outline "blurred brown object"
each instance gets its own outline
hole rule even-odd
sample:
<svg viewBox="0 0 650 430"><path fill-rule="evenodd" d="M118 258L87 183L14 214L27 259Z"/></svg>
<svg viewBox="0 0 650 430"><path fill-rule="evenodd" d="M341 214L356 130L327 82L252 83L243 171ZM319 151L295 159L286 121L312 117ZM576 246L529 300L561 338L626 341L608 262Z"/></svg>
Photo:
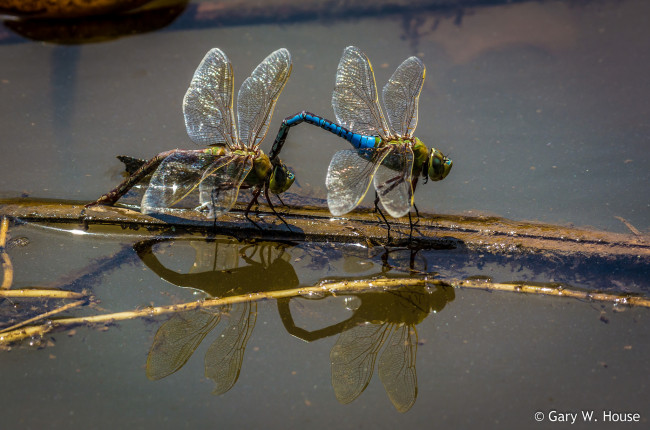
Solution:
<svg viewBox="0 0 650 430"><path fill-rule="evenodd" d="M142 6L152 0L42 0L0 0L0 13L4 13L21 17L40 18L74 18L95 15L100 15L116 13L127 11Z"/></svg>

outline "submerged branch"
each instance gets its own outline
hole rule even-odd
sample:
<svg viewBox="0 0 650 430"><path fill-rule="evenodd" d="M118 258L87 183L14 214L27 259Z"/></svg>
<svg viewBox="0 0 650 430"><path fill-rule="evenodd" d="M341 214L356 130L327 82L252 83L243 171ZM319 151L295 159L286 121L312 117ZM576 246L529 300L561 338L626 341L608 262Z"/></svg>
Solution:
<svg viewBox="0 0 650 430"><path fill-rule="evenodd" d="M258 229L244 217L242 208L238 207L215 220L207 219L193 210L170 209L169 214L153 217L122 207L96 206L85 209L83 204L73 204L69 202L22 199L0 200L0 214L19 221L46 223L67 226L92 233L107 225L118 226L127 231L136 231L141 234L177 232L182 230L269 240L290 240L350 242L369 244L398 245L409 245L416 248L429 248L464 249L481 252L499 252L513 254L526 252L592 256L611 258L623 257L645 261L650 259L650 240L647 235L622 234L528 222L518 222L496 217L476 216L432 215L422 214L413 233L413 240L409 242L409 223L407 217L390 220L392 228L391 241L387 242L387 230L372 211L358 210L344 217L332 217L326 209L310 207L290 207L280 213L290 226L290 231L266 206L261 206L256 218L251 216L262 228Z"/></svg>

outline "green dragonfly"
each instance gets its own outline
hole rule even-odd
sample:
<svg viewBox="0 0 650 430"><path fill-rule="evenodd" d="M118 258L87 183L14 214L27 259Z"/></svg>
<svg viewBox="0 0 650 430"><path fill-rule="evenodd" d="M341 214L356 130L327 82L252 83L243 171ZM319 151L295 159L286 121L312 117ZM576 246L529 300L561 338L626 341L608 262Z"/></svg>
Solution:
<svg viewBox="0 0 650 430"><path fill-rule="evenodd" d="M246 210L246 216L262 191L274 211L268 192L279 194L287 190L295 180L293 173L278 158L282 145L274 145L268 157L259 147L267 132L276 102L290 75L292 67L290 52L283 48L272 53L256 67L251 76L246 79L239 90L237 104L238 128L234 118L233 103L234 88L232 65L223 51L215 47L207 53L195 72L183 102L183 110L187 132L190 138L205 149L185 150L179 149L163 152L144 164L120 185L91 204L113 204L132 187L153 172L141 204L141 211L146 214L163 213L169 208L182 200L198 187L200 203L196 210L211 218L215 218L229 211L237 200L240 188L254 188L253 197Z"/></svg>
<svg viewBox="0 0 650 430"><path fill-rule="evenodd" d="M367 56L357 47L349 46L344 51L338 67L332 103L338 124L305 111L286 118L283 122L275 141L275 145L281 145L287 137L289 128L303 122L318 126L349 141L354 148L336 152L329 165L326 181L329 208L332 214L337 216L346 214L360 204L373 182L377 195L377 199L391 216L397 218L409 214L418 177L422 175L425 180L437 181L446 178L452 167L452 161L435 148L429 149L419 138L412 136L418 122L418 102L425 78L425 66L419 58L413 56L401 63L383 89L383 99L387 114L387 122L378 101L378 94L373 69Z"/></svg>

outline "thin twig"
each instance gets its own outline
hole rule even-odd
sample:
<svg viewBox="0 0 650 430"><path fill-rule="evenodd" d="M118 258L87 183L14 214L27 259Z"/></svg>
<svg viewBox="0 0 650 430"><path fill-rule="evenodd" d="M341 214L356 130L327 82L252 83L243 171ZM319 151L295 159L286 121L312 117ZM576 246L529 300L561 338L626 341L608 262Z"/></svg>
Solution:
<svg viewBox="0 0 650 430"><path fill-rule="evenodd" d="M3 276L3 280L1 285L0 283L0 290L5 290L10 288L13 282L13 266L10 259L8 255L5 251L8 227L9 227L9 221L7 217L3 217L0 226L0 265L2 268Z"/></svg>
<svg viewBox="0 0 650 430"><path fill-rule="evenodd" d="M622 222L633 234L637 236L641 236L641 232L628 221L622 217L618 216L615 216L615 218Z"/></svg>
<svg viewBox="0 0 650 430"><path fill-rule="evenodd" d="M23 340L35 336L42 336L46 334L53 329L53 325L40 325L34 326L25 327L8 332L4 333L0 333L0 346L9 345Z"/></svg>
<svg viewBox="0 0 650 430"><path fill-rule="evenodd" d="M31 323L42 319L47 318L75 307L77 307L87 302L84 300L77 300L79 301L72 302L57 308L34 317L18 323L12 326L0 330L0 334L4 333L8 333Z"/></svg>
<svg viewBox="0 0 650 430"><path fill-rule="evenodd" d="M6 246L6 240L9 223L9 221L7 217L3 216L2 221L0 225L0 248L5 248Z"/></svg>
<svg viewBox="0 0 650 430"><path fill-rule="evenodd" d="M0 291L0 298L29 298L52 299L77 299L86 297L86 294L71 291L44 289L20 289L18 290L6 290Z"/></svg>
<svg viewBox="0 0 650 430"><path fill-rule="evenodd" d="M68 327L83 324L93 324L108 323L145 317L149 318L160 315L248 302L303 296L329 294L350 294L373 290L388 290L402 287L451 286L463 288L545 295L606 302L632 306L650 307L650 298L636 296L582 291L560 287L528 285L524 283L496 283L488 281L450 279L446 280L419 278L378 278L369 280L336 281L332 282L325 281L313 286L268 292L264 292L190 302L174 305L155 307L115 313L83 317L66 318L53 321L49 324L37 326L23 327L26 324L51 315L50 312L19 324L23 328L9 327L0 333L0 345L6 345L28 337L45 334L53 328ZM57 309L57 313L86 302L78 301Z"/></svg>
<svg viewBox="0 0 650 430"><path fill-rule="evenodd" d="M463 288L478 289L483 289L491 291L495 291L514 292L532 294L538 294L561 297L567 297L585 300L590 300L645 307L650 308L650 299L641 296L637 296L597 292L591 292L565 288L560 286L555 287L549 286L526 285L525 283L494 283L489 281L473 280L454 280L449 282L455 286Z"/></svg>
<svg viewBox="0 0 650 430"><path fill-rule="evenodd" d="M8 290L11 286L13 282L13 266L11 260L6 252L0 249L0 266L2 266L3 280L1 285L0 283L0 294L4 292L4 290Z"/></svg>

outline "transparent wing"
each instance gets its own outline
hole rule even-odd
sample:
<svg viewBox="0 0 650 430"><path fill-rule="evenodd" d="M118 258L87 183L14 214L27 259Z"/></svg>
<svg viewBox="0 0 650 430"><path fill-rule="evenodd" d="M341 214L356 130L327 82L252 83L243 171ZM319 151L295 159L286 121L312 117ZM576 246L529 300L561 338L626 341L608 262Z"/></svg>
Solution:
<svg viewBox="0 0 650 430"><path fill-rule="evenodd" d="M332 98L332 104L337 121L343 126L354 132L367 135L378 135L384 138L389 137L389 131L379 105L374 73L370 62L363 52L356 47L350 46L345 49L338 66L334 92Z"/></svg>
<svg viewBox="0 0 650 430"><path fill-rule="evenodd" d="M400 327L396 327L392 333L385 349L380 358L378 365L378 372L381 380L391 401L399 412L406 412L414 405L417 395L416 360L417 344L417 334L414 327L405 324Z"/></svg>
<svg viewBox="0 0 650 430"><path fill-rule="evenodd" d="M154 380L161 379L179 370L188 360L205 337L218 323L220 319L220 314L199 310L193 310L175 314L158 329L148 355L146 366L146 373L148 378Z"/></svg>
<svg viewBox="0 0 650 430"><path fill-rule="evenodd" d="M412 150L407 145L388 145L396 147L388 156L384 158L382 164L377 170L374 176L374 185L382 205L391 216L397 218L408 214L413 203L412 180L411 181L414 158Z"/></svg>
<svg viewBox="0 0 650 430"><path fill-rule="evenodd" d="M229 211L237 200L238 193L241 185L250 171L253 165L253 157L249 156L233 155L229 162L218 169L211 169L205 172L199 187L200 195L201 208L208 210L207 216L211 218L219 216Z"/></svg>
<svg viewBox="0 0 650 430"><path fill-rule="evenodd" d="M195 151L188 150L175 152L164 159L153 174L150 180L149 185L143 197L141 205L141 212L147 214L157 212L170 207L184 198L199 184L206 170L210 170L217 163L227 160L231 156L218 156L205 153L199 150Z"/></svg>
<svg viewBox="0 0 650 430"><path fill-rule="evenodd" d="M276 102L290 75L292 67L291 57L289 51L283 48L270 54L263 62L258 65L251 75L242 85L239 91L237 104L239 129L241 141L249 148L258 146L266 135Z"/></svg>
<svg viewBox="0 0 650 430"><path fill-rule="evenodd" d="M240 373L246 344L254 328L257 314L257 303L250 302L233 305L230 313L229 324L217 339L211 345L205 355L205 375L217 384L212 394L223 394L232 388L236 382Z"/></svg>
<svg viewBox="0 0 650 430"><path fill-rule="evenodd" d="M425 66L419 58L413 56L407 59L399 66L383 89L383 100L392 133L404 137L411 137L417 125L418 117L418 103L425 77Z"/></svg>
<svg viewBox="0 0 650 430"><path fill-rule="evenodd" d="M196 70L183 101L183 109L187 133L194 142L203 147L215 144L225 144L231 147L238 142L237 131L234 119L233 104L233 73L231 64L226 55L217 47L208 52Z"/></svg>
<svg viewBox="0 0 650 430"><path fill-rule="evenodd" d="M394 145L390 145L377 149L343 150L336 152L330 163L326 179L326 185L328 192L328 205L331 213L336 216L340 216L352 210L362 201L368 190L373 177L381 163L392 150Z"/></svg>
<svg viewBox="0 0 650 430"><path fill-rule="evenodd" d="M389 324L374 324L367 323L355 327L341 334L331 351L330 356L332 375L332 385L337 399L340 403L347 404L356 399L366 388L372 376L377 355L389 331Z"/></svg>

